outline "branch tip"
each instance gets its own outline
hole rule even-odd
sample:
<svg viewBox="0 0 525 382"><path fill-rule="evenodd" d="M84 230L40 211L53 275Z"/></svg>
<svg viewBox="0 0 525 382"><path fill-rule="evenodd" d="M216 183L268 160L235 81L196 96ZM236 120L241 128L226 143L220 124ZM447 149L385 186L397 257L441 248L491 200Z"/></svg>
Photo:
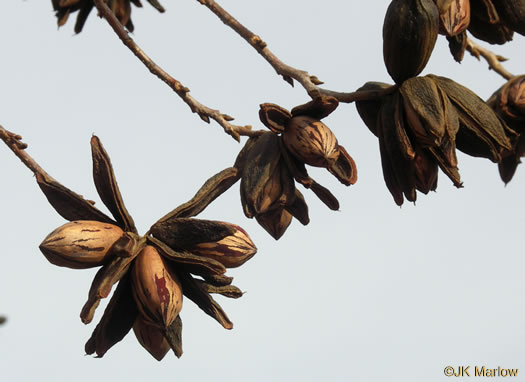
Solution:
<svg viewBox="0 0 525 382"><path fill-rule="evenodd" d="M514 77L514 75L505 69L501 63L502 62L507 61L507 58L497 54L479 45L469 38L467 38L467 49L471 54L479 60L482 56L489 65L489 69L493 70L504 78L508 80Z"/></svg>
<svg viewBox="0 0 525 382"><path fill-rule="evenodd" d="M339 92L321 88L318 85L324 84L315 76L310 76L307 71L297 69L284 63L269 49L267 45L260 36L254 33L242 24L224 9L215 0L196 0L201 4L205 6L221 20L225 24L231 28L258 52L275 70L278 75L282 76L283 79L293 87L294 85L294 80L300 83L310 97L314 98L320 96L329 96L334 97L341 102L350 103L363 98L360 92L353 92L347 93L343 92ZM370 97L370 93L365 96Z"/></svg>
<svg viewBox="0 0 525 382"><path fill-rule="evenodd" d="M241 136L243 130L237 126L229 124L228 119L223 117L220 112L204 105L199 102L189 94L190 89L174 78L165 71L150 58L135 42L108 6L104 0L93 0L100 16L104 18L124 44L147 68L150 72L169 86L189 107L192 112L198 114L201 119L207 123L212 119L224 128L226 132L230 134L229 131L241 131ZM203 0L199 0L200 4L207 5L209 1ZM231 121L233 118L228 116Z"/></svg>

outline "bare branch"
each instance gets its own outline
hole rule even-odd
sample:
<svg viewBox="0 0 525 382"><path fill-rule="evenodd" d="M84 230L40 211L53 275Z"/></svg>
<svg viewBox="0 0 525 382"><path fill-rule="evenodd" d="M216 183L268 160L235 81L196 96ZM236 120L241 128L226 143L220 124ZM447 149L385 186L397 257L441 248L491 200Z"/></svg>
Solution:
<svg viewBox="0 0 525 382"><path fill-rule="evenodd" d="M48 177L52 179L28 153L24 150L27 148L27 144L26 144L21 141L22 137L7 130L0 125L0 138L23 163L27 167L35 174L40 174Z"/></svg>
<svg viewBox="0 0 525 382"><path fill-rule="evenodd" d="M311 75L306 71L294 68L284 63L272 52L268 48L266 42L243 25L213 0L196 0L209 9L225 24L231 28L252 46L276 71L287 82L293 86L293 79L301 84L311 98L322 96L331 96L336 98L341 102L349 103L362 100L370 100L392 93L397 87L393 87L378 91L339 92L321 88L318 85L324 84L315 76Z"/></svg>
<svg viewBox="0 0 525 382"><path fill-rule="evenodd" d="M247 125L243 126L230 124L230 122L233 118L214 109L207 107L199 102L189 94L190 90L177 80L170 75L154 62L134 41L117 18L104 2L104 0L93 0L101 16L104 17L124 44L148 69L152 73L168 85L190 107L191 111L198 114L202 120L209 123L211 119L215 120L219 125L223 127L224 131L238 141L240 140L240 136L252 136L261 134L259 132L251 130L251 126Z"/></svg>
<svg viewBox="0 0 525 382"><path fill-rule="evenodd" d="M467 40L467 49L471 54L473 56L480 60L480 57L482 57L486 60L489 65L489 68L493 70L499 74L504 78L508 80L514 77L514 75L507 71L503 66L501 62L507 61L507 58L496 54L484 48L477 44L469 38Z"/></svg>

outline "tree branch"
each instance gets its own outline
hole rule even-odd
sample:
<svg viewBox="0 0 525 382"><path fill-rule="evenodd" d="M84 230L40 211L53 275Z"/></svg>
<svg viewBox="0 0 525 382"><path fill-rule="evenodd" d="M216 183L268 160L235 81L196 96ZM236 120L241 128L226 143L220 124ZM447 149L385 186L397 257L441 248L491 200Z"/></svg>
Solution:
<svg viewBox="0 0 525 382"><path fill-rule="evenodd" d="M0 125L0 138L23 163L27 167L35 174L41 174L52 179L40 166L25 150L27 148L27 144L26 144L21 141L22 137L7 130Z"/></svg>
<svg viewBox="0 0 525 382"><path fill-rule="evenodd" d="M240 136L250 136L259 135L260 132L251 130L251 126L247 125L243 126L230 124L233 118L226 114L222 114L219 110L212 109L204 105L199 102L189 94L190 90L177 80L171 76L159 66L137 45L111 10L109 9L104 0L93 0L102 18L103 16L124 44L148 69L152 73L164 82L190 107L191 111L198 114L202 120L209 123L211 119L215 120L219 125L223 127L224 131L238 141L240 140Z"/></svg>
<svg viewBox="0 0 525 382"><path fill-rule="evenodd" d="M477 44L469 38L467 38L467 49L473 57L474 55L479 61L481 56L486 60L489 65L489 68L493 70L499 74L504 78L508 80L514 77L514 75L506 70L501 63L502 62L507 61L507 58L496 54L484 48Z"/></svg>
<svg viewBox="0 0 525 382"><path fill-rule="evenodd" d="M395 86L379 91L339 92L321 88L318 85L324 84L315 76L311 75L306 71L294 68L284 63L272 52L268 48L266 42L243 25L213 0L196 0L209 9L225 24L231 28L252 46L276 71L287 82L293 86L294 79L301 84L311 98L314 98L322 95L335 97L341 102L349 103L364 100L371 100L392 93L397 87Z"/></svg>

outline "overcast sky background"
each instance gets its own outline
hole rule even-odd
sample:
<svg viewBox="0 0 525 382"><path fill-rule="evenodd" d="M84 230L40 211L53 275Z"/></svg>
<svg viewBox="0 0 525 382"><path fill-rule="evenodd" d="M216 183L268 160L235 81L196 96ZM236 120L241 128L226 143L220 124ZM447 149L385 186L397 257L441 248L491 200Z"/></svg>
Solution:
<svg viewBox="0 0 525 382"><path fill-rule="evenodd" d="M237 183L199 217L232 222L245 227L258 247L258 254L241 268L228 271L245 294L239 301L216 297L234 323L234 330L226 331L187 299L182 310L184 355L178 360L170 352L160 364L140 346L132 332L101 359L84 356L84 345L102 314L105 303L99 307L93 323L85 327L78 318L96 269L80 271L51 266L37 248L46 235L65 222L48 204L30 171L5 147L0 147L1 183L0 237L3 245L0 270L0 314L8 315L8 322L0 328L0 368L3 381L137 381L161 379L183 381L351 381L444 381L444 367L462 365L515 368L525 375L525 292L522 215L525 204L525 168L519 168L514 180L505 188L493 163L459 154L459 166L465 188L457 190L441 172L437 193L418 195L417 205L396 206L383 181L377 140L360 120L354 105L343 104L325 121L358 164L359 181L347 189L325 170L312 168L311 175L340 198L341 212L330 212L308 189L303 192L310 208L311 223L305 228L295 221L277 243L254 221L243 217ZM97 133L110 154L123 197L141 233L174 207L188 200L209 176L233 164L240 146L216 124L205 125L164 83L153 77L116 37L105 21L91 15L81 35L73 35L74 17L58 32L50 1L8 1L0 3L0 124L24 136L30 154L55 178L104 209L92 183L89 138ZM288 108L309 101L303 87L290 88L250 46L195 0L164 1L167 13L160 15L144 1L144 9L133 9L134 38L155 61L184 84L198 101L236 117L236 122L262 128L257 115L260 103L273 102ZM352 91L367 81L392 82L383 65L381 27L389 1L244 1L222 0L221 4L268 43L270 49L286 63L317 75L331 90ZM453 78L486 99L504 80L467 54L462 65L455 63L442 36L425 71ZM492 49L512 59L505 66L516 75L524 72L524 37L517 35L512 43Z"/></svg>

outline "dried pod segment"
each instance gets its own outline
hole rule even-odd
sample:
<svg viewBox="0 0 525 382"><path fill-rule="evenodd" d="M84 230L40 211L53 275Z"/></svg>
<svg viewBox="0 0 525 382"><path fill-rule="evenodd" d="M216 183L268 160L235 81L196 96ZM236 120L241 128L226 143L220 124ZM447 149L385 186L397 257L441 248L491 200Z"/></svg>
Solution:
<svg viewBox="0 0 525 382"><path fill-rule="evenodd" d="M525 75L516 76L508 81L508 82L494 93L486 103L509 124L509 126L518 129L525 129Z"/></svg>
<svg viewBox="0 0 525 382"><path fill-rule="evenodd" d="M175 217L192 217L197 215L204 210L207 206L231 187L240 177L239 170L234 167L230 167L223 170L208 179L197 192L191 200L179 206L159 220L160 221L168 220Z"/></svg>
<svg viewBox="0 0 525 382"><path fill-rule="evenodd" d="M59 27L63 26L67 21L69 17L70 13L78 11L79 12L76 21L74 29L75 33L79 33L81 32L86 21L94 6L93 1L91 0L52 0L53 9L55 10L55 14L57 18L57 23Z"/></svg>
<svg viewBox="0 0 525 382"><path fill-rule="evenodd" d="M517 142L513 145L513 149L504 151L502 155L502 160L498 164L499 171L501 179L506 183L510 182L518 166L521 162L521 157L525 155L525 74L511 79L491 96L487 103L507 124L510 130L506 130L508 136L510 131L519 134L517 138Z"/></svg>
<svg viewBox="0 0 525 382"><path fill-rule="evenodd" d="M428 150L420 149L416 149L416 154L414 160L415 173L416 181L416 186L417 190L427 195L430 191L435 191L437 187L438 175L438 163L434 159L429 153Z"/></svg>
<svg viewBox="0 0 525 382"><path fill-rule="evenodd" d="M280 239L290 224L291 224L292 216L289 212L282 208L278 208L280 209L275 209L262 214L257 215L256 219L259 224L276 240Z"/></svg>
<svg viewBox="0 0 525 382"><path fill-rule="evenodd" d="M376 137L378 136L377 127L377 121L383 101L383 97L379 99L364 101L356 101L355 104L360 117L369 129ZM378 82L367 82L361 87L356 91L370 91L375 90L379 91L391 87L392 85L386 83Z"/></svg>
<svg viewBox="0 0 525 382"><path fill-rule="evenodd" d="M292 117L292 114L287 110L278 105L270 103L266 103L260 105L259 117L262 123L267 127L273 132L277 134L282 133L286 128Z"/></svg>
<svg viewBox="0 0 525 382"><path fill-rule="evenodd" d="M455 141L459 126L459 120L456 110L443 90L429 77L415 77L404 82L400 87L400 91L403 100L407 124L419 144L423 148L427 148L438 163L440 167L454 183L457 187L461 187L460 177L457 168L457 162Z"/></svg>
<svg viewBox="0 0 525 382"><path fill-rule="evenodd" d="M401 118L402 101L398 92L393 95L385 98L378 121L378 132L379 144L384 180L397 205L401 206L405 198L410 201L415 202L416 198L416 184L415 171L413 160L415 153L411 143L406 134L403 117Z"/></svg>
<svg viewBox="0 0 525 382"><path fill-rule="evenodd" d="M182 344L182 321L179 314L171 325L165 330L165 337L177 358L181 357L183 353Z"/></svg>
<svg viewBox="0 0 525 382"><path fill-rule="evenodd" d="M504 22L501 18L492 0L471 0L471 20L468 29L471 34L477 38L493 44L503 44L513 39L513 32Z"/></svg>
<svg viewBox="0 0 525 382"><path fill-rule="evenodd" d="M302 162L314 166L327 168L339 181L347 186L354 184L357 180L357 168L352 158L343 147L339 145L336 137L332 131L322 122L312 117L302 116L293 117L286 129L282 134L282 138L285 146L290 152L294 156Z"/></svg>
<svg viewBox="0 0 525 382"><path fill-rule="evenodd" d="M94 221L74 221L65 224L55 230L46 237L39 247L42 252L49 261L54 265L78 269L82 269L100 266L108 262L112 254L111 250L113 246L124 234L123 230L115 225Z"/></svg>
<svg viewBox="0 0 525 382"><path fill-rule="evenodd" d="M80 33L89 15L94 7L94 3L93 0L52 0L53 10L54 8L57 21L59 27L66 23L70 14L78 11L78 15L76 21L74 29L75 33ZM123 25L132 33L134 29L134 26L131 20L131 3L138 7L142 7L140 0L106 0L107 5ZM147 0L152 6L160 12L164 12L164 9L157 0Z"/></svg>
<svg viewBox="0 0 525 382"><path fill-rule="evenodd" d="M507 26L511 29L525 36L525 0L492 0L494 5L505 24Z"/></svg>
<svg viewBox="0 0 525 382"><path fill-rule="evenodd" d="M81 311L80 316L83 323L87 324L91 322L94 316L95 311L99 304L101 299L107 297L110 293L113 285L117 283L126 275L131 263L140 251L134 247L129 256L122 257L120 256L115 256L97 272L92 282L92 284L88 293L88 298Z"/></svg>
<svg viewBox="0 0 525 382"><path fill-rule="evenodd" d="M93 203L85 199L80 195L67 188L46 174L36 174L36 179L39 186L49 202L58 213L65 219L69 221L82 220L93 220L113 224L117 224L114 220L109 217L96 208Z"/></svg>
<svg viewBox="0 0 525 382"><path fill-rule="evenodd" d="M335 97L327 96L321 96L315 98L308 102L304 104L294 107L291 111L292 116L294 117L302 115L311 117L317 119L322 119L326 117L334 111L339 105L339 101Z"/></svg>
<svg viewBox="0 0 525 382"><path fill-rule="evenodd" d="M192 273L202 276L220 276L226 273L226 267L214 259L199 256L185 250L174 250L162 241L151 236L146 239L148 243L156 248L162 256L171 261L184 265L184 269L190 269Z"/></svg>
<svg viewBox="0 0 525 382"><path fill-rule="evenodd" d="M300 221L301 224L305 225L309 224L310 219L309 218L308 209L308 205L307 205L303 195L295 188L295 197L293 203L285 206L284 209L291 213L293 217Z"/></svg>
<svg viewBox="0 0 525 382"><path fill-rule="evenodd" d="M470 23L470 0L452 0L454 1L438 2L438 7L440 15L440 33L450 37L460 34L466 30Z"/></svg>
<svg viewBox="0 0 525 382"><path fill-rule="evenodd" d="M488 158L494 162L499 162L501 159L501 152L505 150L512 150L512 145L506 134L506 125L485 102L469 89L447 78L433 75L429 75L428 77L435 81L438 86L447 96L456 110L460 122L460 126L456 136L456 145L458 149L472 156Z"/></svg>
<svg viewBox="0 0 525 382"><path fill-rule="evenodd" d="M449 49L455 61L460 62L463 60L465 51L467 47L468 37L465 30L461 33L451 37L447 36L447 39L449 43Z"/></svg>
<svg viewBox="0 0 525 382"><path fill-rule="evenodd" d="M97 135L91 138L91 143L93 167L93 175L94 181L97 191L103 202L109 209L119 225L126 231L137 233L133 220L126 208L121 195L114 173L110 158L103 146Z"/></svg>
<svg viewBox="0 0 525 382"><path fill-rule="evenodd" d="M86 355L96 353L97 357L103 357L106 352L113 346L124 338L130 330L138 315L138 310L132 294L131 278L128 274L121 279L111 299L106 308L102 317L85 346Z"/></svg>
<svg viewBox="0 0 525 382"><path fill-rule="evenodd" d="M281 184L280 171L281 154L279 136L269 132L262 135L256 139L252 139L247 142L248 151L243 153L244 148L239 155L237 163L240 161L239 157L243 154L242 165L242 175L240 188L241 200L245 215L250 218L258 214L266 212L270 207L279 202L283 189Z"/></svg>
<svg viewBox="0 0 525 382"><path fill-rule="evenodd" d="M404 108L409 125L419 142L426 146L439 146L446 135L450 135L453 140L459 127L457 117L454 113L455 121L449 123L448 118L448 112L453 108L446 96L433 80L427 77L416 77L406 81L401 85L400 90L404 104Z"/></svg>
<svg viewBox="0 0 525 382"><path fill-rule="evenodd" d="M136 258L133 265L132 274L133 295L138 306L139 310L148 323L164 328L169 327L182 308L182 291L180 283L175 273L171 270L166 262L155 248L151 246L146 246Z"/></svg>
<svg viewBox="0 0 525 382"><path fill-rule="evenodd" d="M136 337L139 342L156 360L161 361L171 348L161 329L155 326L149 324L142 318L138 316L133 326L133 330Z"/></svg>
<svg viewBox="0 0 525 382"><path fill-rule="evenodd" d="M439 13L435 3L431 0L393 0L389 6L384 20L383 31L383 54L388 73L398 84L411 77L417 76L425 67L430 57L437 39L439 28Z"/></svg>
<svg viewBox="0 0 525 382"><path fill-rule="evenodd" d="M224 328L229 330L233 328L233 324L221 307L211 296L206 287L201 284L187 272L177 269L177 272L184 291L184 295L195 303L202 310L221 324Z"/></svg>
<svg viewBox="0 0 525 382"><path fill-rule="evenodd" d="M200 287L208 293L220 294L226 297L231 298L237 299L243 296L243 292L237 287L233 285L220 286L216 286L200 280L196 279L195 278L195 282L200 285Z"/></svg>
<svg viewBox="0 0 525 382"><path fill-rule="evenodd" d="M256 247L246 232L240 227L236 225L224 222L187 218L174 218L169 220L156 223L151 229L153 236L161 240L175 250L186 250L198 256L208 258L216 261L227 267L238 267L251 258L256 252Z"/></svg>
<svg viewBox="0 0 525 382"><path fill-rule="evenodd" d="M300 183L306 188L310 188L323 203L329 208L336 211L339 210L339 203L337 199L329 190L319 184L309 176L304 163L299 160L288 152L283 146L282 151L282 156L288 168L296 181ZM284 146L284 143L280 144Z"/></svg>

